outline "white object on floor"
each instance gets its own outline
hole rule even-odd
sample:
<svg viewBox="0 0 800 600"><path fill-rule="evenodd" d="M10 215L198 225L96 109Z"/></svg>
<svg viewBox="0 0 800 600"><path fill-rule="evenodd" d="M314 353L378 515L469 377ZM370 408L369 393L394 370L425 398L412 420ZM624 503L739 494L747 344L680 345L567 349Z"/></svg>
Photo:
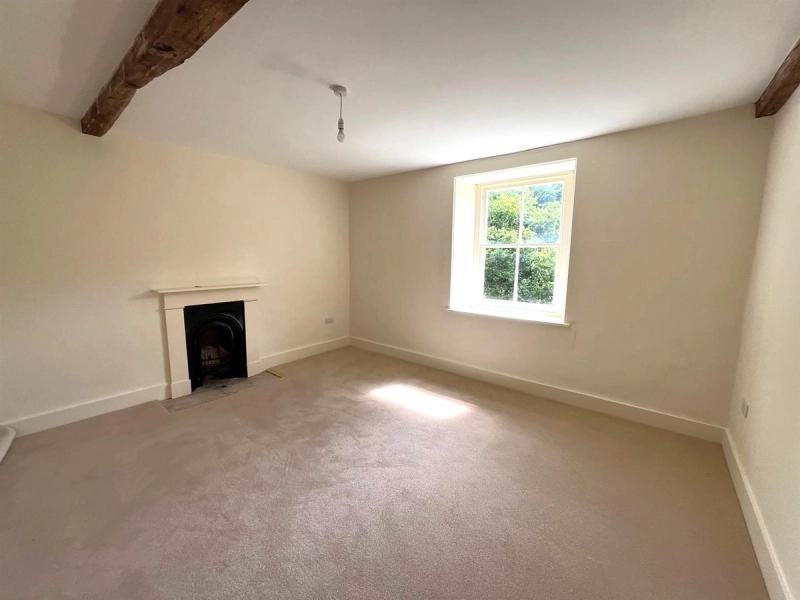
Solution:
<svg viewBox="0 0 800 600"><path fill-rule="evenodd" d="M16 432L13 428L5 426L0 426L0 461L1 463L4 457L11 445L12 441L15 436Z"/></svg>

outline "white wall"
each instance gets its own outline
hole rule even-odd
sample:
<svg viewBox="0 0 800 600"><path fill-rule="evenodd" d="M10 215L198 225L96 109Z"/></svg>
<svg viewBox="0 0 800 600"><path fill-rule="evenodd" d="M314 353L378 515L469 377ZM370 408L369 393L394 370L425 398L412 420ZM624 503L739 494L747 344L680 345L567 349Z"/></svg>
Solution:
<svg viewBox="0 0 800 600"><path fill-rule="evenodd" d="M726 424L739 340L740 324L757 225L771 122L753 119L751 106L687 120L516 154L364 181L351 186L351 335L552 385L606 397L719 425ZM574 324L569 329L446 312L448 300L453 176L573 157L578 159L567 317Z"/></svg>
<svg viewBox="0 0 800 600"><path fill-rule="evenodd" d="M148 291L154 286L193 284L249 277L268 283L260 292L263 355L348 334L348 190L343 183L295 171L149 141L115 129L101 140L80 134L74 122L41 112L0 104L0 383L0 422L124 392L163 384L167 378L161 315L157 296ZM326 315L335 317L334 325L323 325Z"/></svg>
<svg viewBox="0 0 800 600"><path fill-rule="evenodd" d="M746 497L740 492L762 566L773 598L800 598L800 200L800 93L796 92L776 117L774 136L770 150L763 209L745 315L740 356L730 418L730 434L744 479L749 483L751 497ZM749 417L745 419L739 408L742 400L750 403Z"/></svg>

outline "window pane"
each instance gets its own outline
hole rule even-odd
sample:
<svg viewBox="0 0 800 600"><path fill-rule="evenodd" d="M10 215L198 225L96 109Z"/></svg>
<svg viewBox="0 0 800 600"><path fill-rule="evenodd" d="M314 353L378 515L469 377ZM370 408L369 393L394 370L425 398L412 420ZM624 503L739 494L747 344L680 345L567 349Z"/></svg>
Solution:
<svg viewBox="0 0 800 600"><path fill-rule="evenodd" d="M564 188L563 181L543 184L538 184L526 187L524 191L524 210L522 239L528 243L559 243Z"/></svg>
<svg viewBox="0 0 800 600"><path fill-rule="evenodd" d="M520 187L488 191L487 197L487 210L488 214L487 231L487 242L492 243L516 243L518 239L520 201L523 191Z"/></svg>
<svg viewBox="0 0 800 600"><path fill-rule="evenodd" d="M551 304L553 300L556 255L557 251L553 248L522 248L520 256L518 294L518 301L542 304Z"/></svg>
<svg viewBox="0 0 800 600"><path fill-rule="evenodd" d="M512 300L514 284L516 250L512 248L488 248L486 252L484 286L484 296L489 299Z"/></svg>

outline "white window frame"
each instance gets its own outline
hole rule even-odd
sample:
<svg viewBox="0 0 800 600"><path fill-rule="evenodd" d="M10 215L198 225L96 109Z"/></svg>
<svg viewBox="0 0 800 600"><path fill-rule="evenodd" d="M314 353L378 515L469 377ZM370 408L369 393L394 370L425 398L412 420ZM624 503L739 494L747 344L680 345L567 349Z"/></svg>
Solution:
<svg viewBox="0 0 800 600"><path fill-rule="evenodd" d="M473 197L472 236L471 264L457 264L455 243L465 243L463 236L458 236L455 228L459 226L454 205L453 255L450 309L455 311L557 324L566 324L566 305L575 185L575 160L564 161L571 168L563 169L561 163L553 163L520 168L508 171L471 176L477 180L473 187ZM546 183L558 182L564 182L559 243L533 243L521 242L521 233L516 243L502 244L489 243L486 238L488 219L488 193L492 190ZM514 300L484 299L485 255L488 248L537 248L556 247L557 255L555 268L553 301L549 305L517 301L520 251L515 252ZM456 272L460 268L459 281L466 281L467 285L456 285ZM519 228L523 228L523 216L521 210ZM469 176L462 178L469 182Z"/></svg>

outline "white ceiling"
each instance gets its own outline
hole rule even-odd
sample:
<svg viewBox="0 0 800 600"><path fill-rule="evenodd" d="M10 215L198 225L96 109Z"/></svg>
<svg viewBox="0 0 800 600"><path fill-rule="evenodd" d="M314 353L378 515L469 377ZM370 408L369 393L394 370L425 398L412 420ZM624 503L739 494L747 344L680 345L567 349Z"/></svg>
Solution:
<svg viewBox="0 0 800 600"><path fill-rule="evenodd" d="M521 150L689 116L754 102L800 33L800 2L794 0L252 0L191 59L140 91L115 127L170 141L352 180ZM0 0L0 98L80 118L146 19L156 0ZM339 103L327 86L333 82L347 85L351 94L345 99L346 143L335 140Z"/></svg>

